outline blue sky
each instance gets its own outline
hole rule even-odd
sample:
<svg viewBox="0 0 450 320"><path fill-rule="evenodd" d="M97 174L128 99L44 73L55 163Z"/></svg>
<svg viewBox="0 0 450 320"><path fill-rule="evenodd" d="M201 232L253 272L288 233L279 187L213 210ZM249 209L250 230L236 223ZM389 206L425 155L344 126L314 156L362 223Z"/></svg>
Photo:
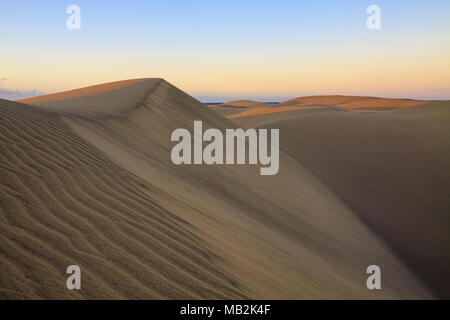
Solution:
<svg viewBox="0 0 450 320"><path fill-rule="evenodd" d="M355 94L450 99L450 0L423 1L287 1L236 1L166 1L46 1L2 0L0 4L0 27L1 33L0 70L0 97L3 92L54 92L104 82L137 77L162 77L202 100L215 101L238 98L276 100L310 94ZM366 26L366 7L376 3L381 9L382 30L368 30ZM81 8L81 30L66 29L66 8L73 3Z"/></svg>

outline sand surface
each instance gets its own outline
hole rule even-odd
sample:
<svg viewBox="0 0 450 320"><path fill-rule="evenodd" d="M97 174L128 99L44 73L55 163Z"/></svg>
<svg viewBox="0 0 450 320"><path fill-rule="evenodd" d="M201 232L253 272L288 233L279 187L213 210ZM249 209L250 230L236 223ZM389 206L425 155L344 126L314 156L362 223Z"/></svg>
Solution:
<svg viewBox="0 0 450 320"><path fill-rule="evenodd" d="M281 133L280 148L287 152L313 173L331 189L379 235L383 238L400 258L440 297L450 298L450 165L450 102L437 102L406 107L404 100L380 100L378 105L385 106L389 104L397 110L367 113L339 112L334 111L310 113L279 113L238 117L233 120L245 127L279 128ZM356 101L333 101L353 106L357 104L365 106L364 102L355 98ZM366 107L371 108L374 100L370 98Z"/></svg>
<svg viewBox="0 0 450 320"><path fill-rule="evenodd" d="M420 105L428 103L427 101L404 99L400 99L369 97L349 96L331 95L329 96L309 96L292 99L274 104L270 104L249 100L238 100L229 102L219 105L209 106L222 115L230 119L250 117L242 121L248 126L260 126L266 122L271 122L277 120L287 119L297 115L311 112L334 111L359 112L366 113L372 112L387 111L402 108Z"/></svg>
<svg viewBox="0 0 450 320"><path fill-rule="evenodd" d="M338 193L311 173L308 161L303 164L294 149L280 152L280 172L274 176L259 176L259 166L175 166L170 159L172 129L181 128L192 130L194 120L202 120L205 128L232 128L238 125L161 79L140 79L135 81L115 83L18 102L0 100L0 183L0 298L49 299L123 298L140 299L221 299L225 298L290 299L357 298L368 299L433 298L429 284L412 272L412 266L402 260L382 236L372 230ZM366 287L366 267L372 264L382 265L383 290L370 292ZM82 290L70 291L65 288L66 269L69 264L80 265L82 272ZM288 132L281 131L281 143L284 148L294 140L286 139Z"/></svg>

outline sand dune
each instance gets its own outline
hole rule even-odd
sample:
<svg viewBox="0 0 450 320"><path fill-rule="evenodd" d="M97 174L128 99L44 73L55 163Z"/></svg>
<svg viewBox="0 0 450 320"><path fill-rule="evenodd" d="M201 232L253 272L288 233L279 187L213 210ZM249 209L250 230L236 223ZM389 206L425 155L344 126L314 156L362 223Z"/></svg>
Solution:
<svg viewBox="0 0 450 320"><path fill-rule="evenodd" d="M157 85L161 79L137 79L135 80L128 80L115 82L78 89L59 93L20 100L19 102L38 105L47 110L90 117L97 116L119 116L142 102L146 97L149 91Z"/></svg>
<svg viewBox="0 0 450 320"><path fill-rule="evenodd" d="M219 112L223 116L227 117L231 116L232 117L242 113L243 112L259 108L269 107L270 105L265 103L249 100L237 100L228 102L218 105L209 105L208 107L212 108Z"/></svg>
<svg viewBox="0 0 450 320"><path fill-rule="evenodd" d="M17 102L27 103L63 101L74 98L91 97L95 95L102 94L106 93L115 95L123 99L126 96L119 94L124 92L121 90L130 90L130 86L142 82L146 82L150 79L137 79L117 81L104 84L90 86L72 90L51 94L34 97L20 100ZM134 98L138 92L132 92L132 94L126 95L130 98Z"/></svg>
<svg viewBox="0 0 450 320"><path fill-rule="evenodd" d="M163 298L237 298L292 298L432 298L430 291L391 250L380 237L367 228L351 210L294 157L285 152L280 152L280 173L275 176L260 176L255 166L174 166L170 159L170 134L174 128L192 128L194 120L202 120L204 127L231 128L237 125L161 79L142 80L110 84L51 97L39 97L22 103L0 100L0 170L2 177L0 188L0 298L74 298ZM383 267L383 291L369 291L366 287L366 266L376 263ZM65 271L68 264L78 264L82 271L82 290L70 291L65 288Z"/></svg>
<svg viewBox="0 0 450 320"><path fill-rule="evenodd" d="M314 107L310 106L303 107L299 107L295 106L297 107L275 107L271 108L267 107L263 107L253 108L250 110L228 116L229 119L243 117L253 116L267 114L274 113L291 111L300 110L305 110L314 109Z"/></svg>
<svg viewBox="0 0 450 320"><path fill-rule="evenodd" d="M310 113L282 119L270 118L271 114L266 115L264 119L256 117L238 118L240 124L244 126L257 126L259 121L263 127L279 128L284 137L280 140L281 148L297 159L323 181L361 217L378 234L383 237L394 250L434 291L440 297L450 298L450 236L448 232L450 228L449 211L450 170L448 165L450 158L450 102L436 102L374 114L367 114L343 112ZM347 103L359 103L359 100Z"/></svg>
<svg viewBox="0 0 450 320"><path fill-rule="evenodd" d="M219 106L225 106L240 107L244 108L251 107L256 107L256 106L260 107L268 104L265 103L251 100L233 100L235 101L230 101L225 103Z"/></svg>
<svg viewBox="0 0 450 320"><path fill-rule="evenodd" d="M371 112L388 111L400 108L415 106L428 103L427 101L403 99L349 96L332 95L330 96L310 96L297 98L274 104L259 103L255 101L243 100L228 102L221 105L213 106L214 110L226 117L232 119L246 117L252 117L252 119L245 119L244 122L248 125L261 125L266 122L287 118L308 112L339 111L362 112L366 113ZM273 114L268 117L264 117L268 114ZM286 114L279 115L281 112Z"/></svg>
<svg viewBox="0 0 450 320"><path fill-rule="evenodd" d="M337 106L348 109L371 108L378 108L382 109L391 108L393 109L403 107L408 107L426 103L425 101L406 99L397 99L385 98L369 97L351 96L332 95L328 96L314 96L302 97L289 100L280 103L281 106L296 105L330 105Z"/></svg>

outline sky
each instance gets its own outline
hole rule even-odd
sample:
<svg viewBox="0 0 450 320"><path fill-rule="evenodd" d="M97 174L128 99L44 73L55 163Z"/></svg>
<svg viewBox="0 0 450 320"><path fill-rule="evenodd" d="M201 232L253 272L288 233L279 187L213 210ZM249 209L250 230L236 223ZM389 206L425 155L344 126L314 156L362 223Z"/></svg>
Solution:
<svg viewBox="0 0 450 320"><path fill-rule="evenodd" d="M78 88L101 83L125 79L155 77L162 78L204 102L220 102L236 99L253 99L263 101L279 101L300 96L324 94L341 94L430 99L450 99L450 0L421 1L417 0L376 1L354 0L335 1L265 0L160 0L156 1L82 0L59 1L49 0L0 0L0 98L15 99ZM366 22L370 15L365 11L371 4L380 7L381 29L368 29ZM80 7L81 29L68 29L66 23L71 14L65 13L70 4Z"/></svg>

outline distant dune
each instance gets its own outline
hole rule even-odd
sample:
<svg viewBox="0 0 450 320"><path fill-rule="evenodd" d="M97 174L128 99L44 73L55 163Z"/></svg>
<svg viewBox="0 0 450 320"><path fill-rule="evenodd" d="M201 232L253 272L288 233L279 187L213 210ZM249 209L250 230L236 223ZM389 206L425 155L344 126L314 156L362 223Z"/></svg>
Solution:
<svg viewBox="0 0 450 320"><path fill-rule="evenodd" d="M246 108L247 107L253 107L265 105L267 104L261 102L250 100L233 100L235 101L230 101L223 104L220 106L225 106L242 107Z"/></svg>
<svg viewBox="0 0 450 320"><path fill-rule="evenodd" d="M259 108L265 108L271 105L265 103L249 100L236 100L234 101L230 101L223 104L217 105L210 105L207 107L213 108L219 111L223 116L230 117L236 116L241 113L247 111Z"/></svg>
<svg viewBox="0 0 450 320"><path fill-rule="evenodd" d="M223 129L237 127L235 123L161 79L140 79L127 82L119 82L18 102L0 100L0 170L2 177L0 189L0 298L49 299L123 298L144 299L243 299L294 299L355 298L365 299L432 298L428 278L414 275L412 265L404 263L386 243L383 232L375 233L362 222L358 210L350 210L340 191L321 182L307 168L317 172L300 154L309 149L297 146L293 136L302 137L302 132L281 130L281 143L285 150L280 153L280 172L274 176L260 176L256 166L175 166L170 159L172 129L193 127L193 120L202 120L204 127ZM366 286L366 267L372 264L382 265L383 290L369 291ZM68 291L65 286L66 269L69 264L80 265L82 272L82 290ZM435 221L418 212L402 219L428 227L427 221ZM323 131L334 136L333 125L322 125ZM424 234L415 234L427 244L425 235L434 229L424 229ZM395 221L390 218L379 218L384 222ZM402 211L410 202L401 202ZM387 210L376 214L397 213ZM447 172L436 170L432 175Z"/></svg>
<svg viewBox="0 0 450 320"><path fill-rule="evenodd" d="M386 111L429 103L429 101L370 97L369 97L331 95L329 96L309 96L292 99L276 104L268 104L255 101L245 100L232 101L219 105L214 106L215 110L222 115L231 119L236 118L260 116L256 118L247 119L255 125L260 125L265 122L265 114L287 113L282 115L269 115L267 121L273 121L275 116L279 120L283 118L288 118L298 114L306 112L327 111L331 110L335 111L370 112Z"/></svg>
<svg viewBox="0 0 450 320"><path fill-rule="evenodd" d="M304 106L306 107L295 106L293 107L290 106L286 107L261 107L253 108L250 110L248 110L228 116L229 119L235 118L246 117L251 116L262 115L266 114L282 112L300 110L307 110L316 108L313 106Z"/></svg>
<svg viewBox="0 0 450 320"><path fill-rule="evenodd" d="M382 98L372 97L346 96L333 95L328 96L312 96L296 98L282 102L280 105L310 105L312 104L329 105L337 106L348 109L363 108L383 108L390 107L395 108L412 106L426 103L426 101L403 99Z"/></svg>

